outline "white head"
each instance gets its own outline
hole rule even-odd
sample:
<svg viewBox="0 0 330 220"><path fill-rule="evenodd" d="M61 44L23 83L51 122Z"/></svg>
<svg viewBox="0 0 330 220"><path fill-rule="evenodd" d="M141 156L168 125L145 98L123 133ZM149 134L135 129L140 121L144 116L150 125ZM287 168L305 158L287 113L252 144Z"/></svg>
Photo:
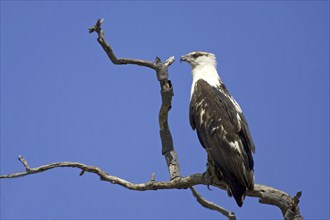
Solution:
<svg viewBox="0 0 330 220"><path fill-rule="evenodd" d="M198 51L194 51L185 55L180 58L180 62L185 61L189 63L192 67L192 69L193 69L197 67L209 66L213 66L215 69L217 64L215 55L212 53Z"/></svg>
<svg viewBox="0 0 330 220"><path fill-rule="evenodd" d="M221 82L221 80L217 72L216 67L216 59L214 54L206 52L202 52L198 51L196 52L192 52L185 55L181 57L180 62L183 61L187 62L191 65L192 69L192 76L193 78L191 90L191 97L193 93L195 85L196 82L201 79L209 83L211 86L216 87L220 86Z"/></svg>

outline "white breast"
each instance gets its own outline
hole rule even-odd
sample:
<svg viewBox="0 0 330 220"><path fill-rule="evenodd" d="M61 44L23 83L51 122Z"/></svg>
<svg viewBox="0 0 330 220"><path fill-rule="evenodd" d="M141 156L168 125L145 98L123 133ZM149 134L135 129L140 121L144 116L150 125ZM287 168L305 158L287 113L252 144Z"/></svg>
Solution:
<svg viewBox="0 0 330 220"><path fill-rule="evenodd" d="M214 87L216 87L220 86L220 78L215 67L211 65L204 65L206 66L198 67L200 66L195 67L192 71L192 75L193 79L192 84L190 98L191 98L194 91L195 84L198 80L202 79L206 81L209 84Z"/></svg>

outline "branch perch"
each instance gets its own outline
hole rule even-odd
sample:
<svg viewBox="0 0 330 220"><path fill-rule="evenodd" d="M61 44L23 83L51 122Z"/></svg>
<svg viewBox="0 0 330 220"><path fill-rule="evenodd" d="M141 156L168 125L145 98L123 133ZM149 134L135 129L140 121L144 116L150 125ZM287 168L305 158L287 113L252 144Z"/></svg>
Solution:
<svg viewBox="0 0 330 220"><path fill-rule="evenodd" d="M174 179L170 181L163 181L161 182L155 181L152 177L150 181L143 183L133 183L121 178L109 174L100 168L95 166L91 166L76 162L56 162L34 168L30 168L29 171L20 172L4 175L0 175L0 179L13 178L21 177L47 171L48 170L56 168L67 167L77 168L81 170L80 174L83 172L95 173L103 181L109 182L113 184L119 185L130 190L142 191L153 190L176 189L185 189L190 188L198 202L210 209L215 210L225 215L229 218L233 218L235 217L234 213L228 211L217 205L202 198L192 187L196 185L211 185L220 189L226 190L226 183L220 180L211 181L210 176L198 173L187 176ZM282 210L283 218L287 220L303 220L303 218L300 214L298 203L301 193L299 192L292 198L287 193L269 186L259 184L255 184L254 190L247 193L247 196L259 198L259 202L263 204L267 204L276 206ZM24 167L29 166L25 159L20 155L20 160L24 166Z"/></svg>

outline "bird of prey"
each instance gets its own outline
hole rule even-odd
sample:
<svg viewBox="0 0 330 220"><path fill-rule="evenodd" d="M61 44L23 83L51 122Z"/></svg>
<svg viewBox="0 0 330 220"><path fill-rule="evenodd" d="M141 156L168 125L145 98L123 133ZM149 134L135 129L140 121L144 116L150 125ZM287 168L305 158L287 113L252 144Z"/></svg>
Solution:
<svg viewBox="0 0 330 220"><path fill-rule="evenodd" d="M211 53L198 51L192 52L181 57L180 61L186 61L192 66L192 83L190 99L190 124L193 130L196 130L200 143L204 147L208 154L208 166L213 168L212 175L221 180L225 181L228 186L228 193L234 197L239 207L241 207L247 191L254 189L254 162L252 154L255 152L255 146L251 137L247 122L239 105L227 90L216 69L217 64L215 55Z"/></svg>

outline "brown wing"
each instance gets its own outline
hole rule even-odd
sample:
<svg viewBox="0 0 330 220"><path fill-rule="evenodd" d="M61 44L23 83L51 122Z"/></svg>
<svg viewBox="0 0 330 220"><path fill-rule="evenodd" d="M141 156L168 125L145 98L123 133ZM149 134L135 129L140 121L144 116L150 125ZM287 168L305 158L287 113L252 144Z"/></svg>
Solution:
<svg viewBox="0 0 330 220"><path fill-rule="evenodd" d="M239 206L241 206L247 189L252 189L254 184L253 175L253 168L254 164L252 154L255 148L244 116L241 112L237 111L234 104L230 99L230 95L223 85L222 89L212 87L202 79L196 82L190 105L190 123L193 129L196 129L198 137L203 147L208 149L211 155L211 159L215 162L216 167L223 176L224 181L228 184Z"/></svg>

